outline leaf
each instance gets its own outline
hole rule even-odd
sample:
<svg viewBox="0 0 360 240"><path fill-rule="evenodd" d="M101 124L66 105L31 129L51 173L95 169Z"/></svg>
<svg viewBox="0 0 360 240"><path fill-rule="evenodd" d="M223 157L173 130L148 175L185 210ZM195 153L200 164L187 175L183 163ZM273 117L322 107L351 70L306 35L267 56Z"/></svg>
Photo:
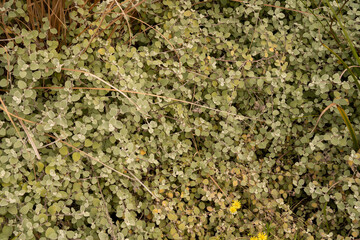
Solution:
<svg viewBox="0 0 360 240"><path fill-rule="evenodd" d="M72 154L72 158L74 162L76 162L80 160L81 156L82 155L78 152L76 152Z"/></svg>
<svg viewBox="0 0 360 240"><path fill-rule="evenodd" d="M0 87L6 87L8 85L8 81L5 79L1 79L0 82Z"/></svg>
<svg viewBox="0 0 360 240"><path fill-rule="evenodd" d="M176 221L177 219L177 215L173 213L169 213L167 216L170 221Z"/></svg>
<svg viewBox="0 0 360 240"><path fill-rule="evenodd" d="M34 71L32 75L35 80L36 78L36 80L41 78L41 71L35 71L35 73Z"/></svg>
<svg viewBox="0 0 360 240"><path fill-rule="evenodd" d="M58 210L58 206L54 204L55 205L53 205L48 208L48 212L52 215L55 215L59 209Z"/></svg>
<svg viewBox="0 0 360 240"><path fill-rule="evenodd" d="M2 231L2 233L3 235L8 237L12 235L13 231L13 227L9 226L5 226L7 225L3 226Z"/></svg>
<svg viewBox="0 0 360 240"><path fill-rule="evenodd" d="M57 234L53 228L49 227L46 231L45 233L45 237L49 238L50 239L57 239Z"/></svg>
<svg viewBox="0 0 360 240"><path fill-rule="evenodd" d="M188 10L184 12L184 16L187 17L191 16L192 14L193 13L189 10Z"/></svg>
<svg viewBox="0 0 360 240"><path fill-rule="evenodd" d="M19 75L21 78L25 78L27 76L27 72L25 71L21 71L20 70Z"/></svg>
<svg viewBox="0 0 360 240"><path fill-rule="evenodd" d="M98 235L100 240L105 240L109 239L109 237L106 233L102 232L101 231Z"/></svg>
<svg viewBox="0 0 360 240"><path fill-rule="evenodd" d="M62 146L64 147L61 147L59 151L61 155L65 156L66 155L68 154L68 148L66 146Z"/></svg>
<svg viewBox="0 0 360 240"><path fill-rule="evenodd" d="M92 146L93 142L91 140L87 139L86 139L84 143L85 148L86 147L88 147Z"/></svg>
<svg viewBox="0 0 360 240"><path fill-rule="evenodd" d="M37 162L38 170L38 172L41 172L44 168L44 164L41 162Z"/></svg>
<svg viewBox="0 0 360 240"><path fill-rule="evenodd" d="M104 48L100 48L98 51L98 52L100 55L104 55L106 51L105 50Z"/></svg>
<svg viewBox="0 0 360 240"><path fill-rule="evenodd" d="M45 168L45 172L46 174L50 174L51 169L52 170L55 171L55 167L53 166L48 166Z"/></svg>
<svg viewBox="0 0 360 240"><path fill-rule="evenodd" d="M25 89L27 86L25 82L21 80L20 79L17 83L19 88L21 89ZM26 77L26 73L25 71L25 75Z"/></svg>
<svg viewBox="0 0 360 240"><path fill-rule="evenodd" d="M253 64L249 61L247 62L246 63L244 67L245 70L250 70L252 65Z"/></svg>
<svg viewBox="0 0 360 240"><path fill-rule="evenodd" d="M31 204L27 203L29 204L27 204L20 208L20 213L26 215L30 209L31 208Z"/></svg>

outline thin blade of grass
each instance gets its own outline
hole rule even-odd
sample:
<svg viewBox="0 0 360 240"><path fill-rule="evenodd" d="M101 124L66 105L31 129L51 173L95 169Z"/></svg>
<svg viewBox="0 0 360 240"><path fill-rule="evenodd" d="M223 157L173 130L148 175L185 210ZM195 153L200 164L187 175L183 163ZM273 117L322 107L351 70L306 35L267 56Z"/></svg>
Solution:
<svg viewBox="0 0 360 240"><path fill-rule="evenodd" d="M360 66L349 66L351 67L347 68L341 73L340 78L341 79L344 74L348 69L353 68L360 68Z"/></svg>
<svg viewBox="0 0 360 240"><path fill-rule="evenodd" d="M35 144L32 138L30 133L25 125L21 119L18 119L24 130L29 140L29 142L33 149L38 160L41 160L41 157Z"/></svg>
<svg viewBox="0 0 360 240"><path fill-rule="evenodd" d="M128 20L127 14L126 14L121 6L118 2L117 0L114 0L116 4L119 8L123 14L123 18L124 18L127 24L129 31L129 38L131 39L133 35L131 29L130 24Z"/></svg>
<svg viewBox="0 0 360 240"><path fill-rule="evenodd" d="M359 143L357 137L355 133L355 131L347 115L341 106L340 106L336 104L336 106L348 129L350 133L352 140L353 141L355 150L358 151L359 149Z"/></svg>
<svg viewBox="0 0 360 240"><path fill-rule="evenodd" d="M0 101L3 107L2 110L6 113L12 124L18 135L20 139L24 144L25 147L25 144L18 129L15 124L11 116L11 115L7 109L7 108L1 97L0 96Z"/></svg>
<svg viewBox="0 0 360 240"><path fill-rule="evenodd" d="M320 115L316 123L314 128L313 129L310 133L313 133L315 130L320 120L323 115L324 113L325 115L325 112L331 108L331 107L336 105L336 103L332 103L324 109Z"/></svg>
<svg viewBox="0 0 360 240"><path fill-rule="evenodd" d="M342 50L343 51L345 51L345 47L341 44L341 42L339 38L336 34L332 29L332 20L331 23L327 20L327 17L326 17L324 18L327 24L330 28L330 30L328 30L328 32L335 40L337 44ZM317 20L322 26L323 29L326 29L324 25L320 19L319 18L320 16L315 14L313 10L306 6L306 2L305 4L304 0L300 0L304 5L311 13ZM353 61L352 64L354 64ZM320 32L320 29L319 30Z"/></svg>
<svg viewBox="0 0 360 240"><path fill-rule="evenodd" d="M346 29L342 23L342 22L339 18L335 11L331 5L328 0L325 0L325 1L332 12L337 21L340 26L345 37L349 46L350 46L352 53L356 60L358 64L359 66L360 64L360 59L354 46L348 34Z"/></svg>
<svg viewBox="0 0 360 240"><path fill-rule="evenodd" d="M322 43L323 46L329 50L332 54L336 56L336 57L345 67L350 73L354 79L355 83L357 85L359 92L360 90L360 84L358 79L354 73L350 68L343 60L342 58L326 45L327 44Z"/></svg>
<svg viewBox="0 0 360 240"><path fill-rule="evenodd" d="M317 126L321 118L325 112L331 108L331 107L336 106L340 114L348 129L350 133L350 135L354 144L354 147L356 151L358 151L360 147L359 148L359 143L355 133L355 131L347 115L341 106L335 103L332 103L324 109L320 115L313 130L310 132L313 133Z"/></svg>
<svg viewBox="0 0 360 240"><path fill-rule="evenodd" d="M26 147L26 144L22 137L13 120L11 116L13 114L10 114L8 110L1 97L0 96L0 101L3 106L2 110L5 112L10 120L18 135L20 140L22 143L24 147L29 154L29 155L31 154ZM33 168L35 180L37 178L36 175L35 166ZM36 155L36 152L35 153Z"/></svg>

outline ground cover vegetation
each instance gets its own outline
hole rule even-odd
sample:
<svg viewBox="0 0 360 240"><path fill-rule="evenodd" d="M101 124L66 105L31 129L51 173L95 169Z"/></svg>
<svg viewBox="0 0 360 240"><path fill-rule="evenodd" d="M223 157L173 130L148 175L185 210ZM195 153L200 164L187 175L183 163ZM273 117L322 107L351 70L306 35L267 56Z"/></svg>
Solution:
<svg viewBox="0 0 360 240"><path fill-rule="evenodd" d="M307 239L358 239L360 229L360 159L358 134L360 130L359 66L360 32L360 6L357 0L334 1L302 0L277 1L273 0L224 0L214 1L86 0L3 0L0 4L0 185L0 239Z"/></svg>

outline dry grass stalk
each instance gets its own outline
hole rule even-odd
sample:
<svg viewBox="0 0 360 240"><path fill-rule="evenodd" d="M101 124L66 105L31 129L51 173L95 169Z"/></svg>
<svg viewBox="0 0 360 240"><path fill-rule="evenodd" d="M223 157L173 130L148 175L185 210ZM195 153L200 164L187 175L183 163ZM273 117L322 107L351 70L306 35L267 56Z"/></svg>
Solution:
<svg viewBox="0 0 360 240"><path fill-rule="evenodd" d="M29 142L33 149L38 160L41 160L41 157L36 146L34 141L33 140L29 131L21 119L18 119L24 130L28 138Z"/></svg>

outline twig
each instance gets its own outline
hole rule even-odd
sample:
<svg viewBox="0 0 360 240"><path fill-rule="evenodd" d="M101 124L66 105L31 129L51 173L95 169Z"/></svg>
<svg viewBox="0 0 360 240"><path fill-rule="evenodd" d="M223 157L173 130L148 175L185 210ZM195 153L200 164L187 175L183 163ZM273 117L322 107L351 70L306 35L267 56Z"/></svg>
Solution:
<svg viewBox="0 0 360 240"><path fill-rule="evenodd" d="M39 147L39 149L44 148L56 143L57 142L63 139L60 138L58 139L43 146Z"/></svg>
<svg viewBox="0 0 360 240"><path fill-rule="evenodd" d="M121 6L118 2L117 0L114 0L117 5L123 14L123 18L124 18L127 24L129 31L129 38L132 38L132 33L131 29L130 24L127 17L128 16L124 11ZM130 41L129 46L131 43Z"/></svg>
<svg viewBox="0 0 360 240"><path fill-rule="evenodd" d="M81 70L74 69L62 68L62 70L64 70L83 73L86 75L89 75L93 77L107 85L123 95L126 99L136 106L137 109L141 112L146 116L149 115L143 112L140 107L125 94L124 91L120 90L114 86L107 82L101 78L89 72Z"/></svg>
<svg viewBox="0 0 360 240"><path fill-rule="evenodd" d="M30 133L25 125L21 119L18 119L24 130L29 140L29 142L33 149L37 158L39 159L37 160L41 160L41 157L35 144L32 138Z"/></svg>
<svg viewBox="0 0 360 240"><path fill-rule="evenodd" d="M135 180L141 184L155 199L159 200L157 196L152 193L149 188L140 181L132 172L127 169L126 169L130 174L132 177L129 176L125 174L102 162L94 157L74 146L62 140L60 140L60 142L72 148L82 154L95 161L99 163L105 167L119 174L120 175L132 180ZM50 137L57 140L57 138L56 137L49 134L44 134Z"/></svg>
<svg viewBox="0 0 360 240"><path fill-rule="evenodd" d="M93 157L87 153L72 145L71 144L57 138L56 137L49 134L44 134L51 138L58 140L62 143L72 148L80 153L97 162L109 169L119 174L120 175L132 180L134 180L134 179L127 175L122 173L119 171L104 163L94 157Z"/></svg>
<svg viewBox="0 0 360 240"><path fill-rule="evenodd" d="M13 120L10 113L8 111L6 106L3 101L1 97L0 96L0 101L3 106L3 108L1 108L7 115L16 131L21 141L23 142L25 148L25 144L20 133Z"/></svg>
<svg viewBox="0 0 360 240"><path fill-rule="evenodd" d="M217 183L213 177L209 174L209 176L218 188L219 188L226 198L228 198L228 197L224 192L222 189Z"/></svg>
<svg viewBox="0 0 360 240"><path fill-rule="evenodd" d="M96 90L115 91L117 91L125 93L130 93L155 97L166 99L173 101L179 102L196 106L200 108L209 109L207 110L212 110L219 113L223 113L237 117L241 119L241 120L245 119L249 119L254 120L261 122L265 122L265 121L254 118L239 115L229 112L209 107L195 103L183 100L173 98L154 94L134 91L128 90L117 90L105 88L101 88L81 87L73 87L70 89L79 89ZM62 89L65 87L35 87L32 89Z"/></svg>
<svg viewBox="0 0 360 240"><path fill-rule="evenodd" d="M20 120L20 119L26 122L34 124L39 124L30 120L25 119L19 116L14 114L7 111L7 109L5 110L6 109L0 106L0 109L4 111L11 116L16 118Z"/></svg>

